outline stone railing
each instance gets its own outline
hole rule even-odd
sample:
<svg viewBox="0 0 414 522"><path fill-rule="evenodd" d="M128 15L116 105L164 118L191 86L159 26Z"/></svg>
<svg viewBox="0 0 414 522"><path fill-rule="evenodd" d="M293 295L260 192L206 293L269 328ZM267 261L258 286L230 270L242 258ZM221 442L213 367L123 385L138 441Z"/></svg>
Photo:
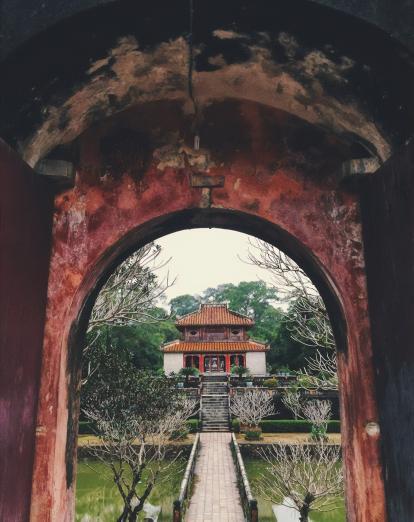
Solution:
<svg viewBox="0 0 414 522"><path fill-rule="evenodd" d="M200 445L200 435L201 434L197 433L195 439L187 465L181 485L178 499L173 502L173 522L181 522L184 520L184 516L187 505L188 496L190 491L193 477L196 460Z"/></svg>
<svg viewBox="0 0 414 522"><path fill-rule="evenodd" d="M231 445L233 457L234 459L237 473L239 489L241 497L242 505L245 516L245 520L248 522L259 522L257 500L253 497L240 450L234 433L232 433Z"/></svg>

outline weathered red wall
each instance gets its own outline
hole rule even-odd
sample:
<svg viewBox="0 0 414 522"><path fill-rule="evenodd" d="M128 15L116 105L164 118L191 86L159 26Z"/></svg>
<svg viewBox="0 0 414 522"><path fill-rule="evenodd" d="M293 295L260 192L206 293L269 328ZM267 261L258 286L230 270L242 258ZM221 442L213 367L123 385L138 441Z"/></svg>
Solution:
<svg viewBox="0 0 414 522"><path fill-rule="evenodd" d="M53 199L44 180L39 179L20 157L0 140L0 361L0 520L6 522L24 522L29 516L32 472L35 438L35 429L45 313L52 223Z"/></svg>
<svg viewBox="0 0 414 522"><path fill-rule="evenodd" d="M204 156L192 152L172 139L170 130L188 137L187 129L176 112L158 108L151 116L145 112L126 115L105 126L89 131L80 139L80 157L76 187L56 197L53 250L49 283L46 333L44 347L32 505L32 521L73 520L74 483L71 470L74 456L72 435L76 426L76 414L71 405L76 399L79 385L77 361L69 342L88 296L105 271L136 241L153 237L175 229L214 223L251 232L250 222L262 219L263 235L259 226L254 229L268 240L283 243L284 236L268 225L275 224L286 232L286 244L298 243L297 258L308 259L309 264L320 269L342 306L347 325L347 349L339 352L340 389L344 455L347 479L348 520L369 522L386 520L378 435L370 436L365 429L368 422L379 421L375 397L360 221L357 198L345 189L335 170L350 151L331 136L313 135L310 129L299 135L292 131L295 125L286 115L275 112L269 116L265 109L248 103L213 107L206 116L202 144L206 149ZM224 186L210 190L190 187L191 173L196 170L212 175L224 175ZM204 209L194 221L191 213L177 215L172 226L165 215L196 208ZM235 218L214 219L214 209L219 214L226 209L233 211ZM157 134L157 122L163 120L163 140ZM144 138L139 125L154 128ZM322 153L315 154L312 144L315 138Z"/></svg>

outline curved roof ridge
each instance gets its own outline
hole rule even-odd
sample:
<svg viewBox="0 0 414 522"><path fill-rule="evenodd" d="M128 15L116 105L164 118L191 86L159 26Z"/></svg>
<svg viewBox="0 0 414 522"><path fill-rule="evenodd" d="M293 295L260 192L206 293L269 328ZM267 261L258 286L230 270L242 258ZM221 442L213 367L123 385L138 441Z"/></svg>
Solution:
<svg viewBox="0 0 414 522"><path fill-rule="evenodd" d="M200 303L199 309L196 311L190 312L178 318L176 322L176 326L205 325L232 325L251 326L254 324L254 320L245 314L229 309L228 304L226 303Z"/></svg>

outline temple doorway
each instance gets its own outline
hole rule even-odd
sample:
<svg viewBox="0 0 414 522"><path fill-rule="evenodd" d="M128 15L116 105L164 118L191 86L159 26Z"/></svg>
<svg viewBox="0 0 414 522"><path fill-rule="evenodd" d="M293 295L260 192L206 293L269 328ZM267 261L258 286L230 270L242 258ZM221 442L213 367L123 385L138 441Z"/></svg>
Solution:
<svg viewBox="0 0 414 522"><path fill-rule="evenodd" d="M225 372L226 370L225 360L225 356L221 355L217 356L218 355L213 355L211 356L206 356L204 359L204 372L206 373L219 372Z"/></svg>

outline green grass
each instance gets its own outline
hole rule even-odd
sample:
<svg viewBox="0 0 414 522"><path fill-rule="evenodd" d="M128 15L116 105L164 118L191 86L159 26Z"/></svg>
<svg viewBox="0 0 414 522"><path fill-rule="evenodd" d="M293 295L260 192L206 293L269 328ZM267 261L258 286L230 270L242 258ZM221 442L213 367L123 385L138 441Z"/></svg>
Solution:
<svg viewBox="0 0 414 522"><path fill-rule="evenodd" d="M108 469L103 463L86 459L81 459L78 464L76 500L76 522L112 522L117 519L122 510L122 500L114 484ZM178 496L179 490L185 467L185 460L178 460L171 465L169 472L169 479L156 486L149 498L151 505L161 506L161 513L158 519L159 522L170 522L172 515L172 503ZM144 520L143 512L138 520Z"/></svg>
<svg viewBox="0 0 414 522"><path fill-rule="evenodd" d="M254 495L258 501L259 517L260 522L275 522L275 518L272 511L272 504L260 497L257 493L257 489L255 486L261 476L266 473L266 464L261 460L257 458L244 458L245 467ZM311 522L345 522L346 518L344 500L338 500L338 509L325 513L319 513L315 511L311 513L310 518Z"/></svg>

